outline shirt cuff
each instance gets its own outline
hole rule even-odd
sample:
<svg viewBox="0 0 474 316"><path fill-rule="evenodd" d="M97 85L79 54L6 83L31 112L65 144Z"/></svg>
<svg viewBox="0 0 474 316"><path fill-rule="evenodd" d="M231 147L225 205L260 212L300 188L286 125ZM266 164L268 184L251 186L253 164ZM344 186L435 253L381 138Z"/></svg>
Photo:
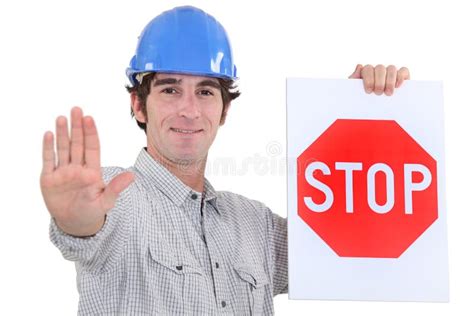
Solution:
<svg viewBox="0 0 474 316"><path fill-rule="evenodd" d="M51 218L49 231L50 239L53 243L61 252L65 259L73 261L88 261L93 257L99 246L102 239L103 239L109 223L108 217L106 217L105 222L101 229L95 235L86 237L79 237L70 235L64 232L56 223L54 218Z"/></svg>

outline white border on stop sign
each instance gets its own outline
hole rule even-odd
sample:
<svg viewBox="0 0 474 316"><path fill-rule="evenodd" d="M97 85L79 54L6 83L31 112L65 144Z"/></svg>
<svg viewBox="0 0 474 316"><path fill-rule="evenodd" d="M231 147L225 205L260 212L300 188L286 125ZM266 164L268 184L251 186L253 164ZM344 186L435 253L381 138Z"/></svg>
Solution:
<svg viewBox="0 0 474 316"><path fill-rule="evenodd" d="M449 300L448 258L446 220L444 146L444 124L442 83L438 81L405 81L402 87L396 90L394 95L389 97L365 94L361 80L345 79L340 80L328 79L287 78L287 126L289 254L289 299L361 300L388 301L418 301L445 302ZM437 161L438 205L438 218L398 259L374 258L355 258L339 257L297 214L296 158L338 118L353 119L373 119L394 120Z"/></svg>

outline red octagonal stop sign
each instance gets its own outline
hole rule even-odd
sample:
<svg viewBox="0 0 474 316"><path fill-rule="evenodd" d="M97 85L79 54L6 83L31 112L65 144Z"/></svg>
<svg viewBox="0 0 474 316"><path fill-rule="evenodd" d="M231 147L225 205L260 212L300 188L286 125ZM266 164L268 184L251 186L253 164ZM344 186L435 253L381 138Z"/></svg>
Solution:
<svg viewBox="0 0 474 316"><path fill-rule="evenodd" d="M436 161L399 125L395 121L383 120L360 120L338 119L298 157L298 177L297 181L298 199L298 214L339 256L353 257L397 258L438 218Z"/></svg>

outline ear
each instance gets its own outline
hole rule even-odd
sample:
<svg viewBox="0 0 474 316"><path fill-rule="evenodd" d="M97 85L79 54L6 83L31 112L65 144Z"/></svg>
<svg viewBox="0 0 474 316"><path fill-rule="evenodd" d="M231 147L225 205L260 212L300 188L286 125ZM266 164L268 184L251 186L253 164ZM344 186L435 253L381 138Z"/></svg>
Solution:
<svg viewBox="0 0 474 316"><path fill-rule="evenodd" d="M134 115L137 120L142 123L147 123L146 113L144 111L141 103L136 93L137 92L134 92L130 93L131 104Z"/></svg>
<svg viewBox="0 0 474 316"><path fill-rule="evenodd" d="M226 105L224 105L222 114L221 115L220 126L224 125L227 115L228 112L231 105L231 102L230 102Z"/></svg>

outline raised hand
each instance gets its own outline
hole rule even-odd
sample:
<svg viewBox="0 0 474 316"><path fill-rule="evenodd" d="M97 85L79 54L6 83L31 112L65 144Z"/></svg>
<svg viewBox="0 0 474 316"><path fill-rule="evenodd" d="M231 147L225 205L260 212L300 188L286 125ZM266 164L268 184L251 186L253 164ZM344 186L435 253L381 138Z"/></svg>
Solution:
<svg viewBox="0 0 474 316"><path fill-rule="evenodd" d="M380 65L375 66L369 65L363 66L359 64L354 71L349 77L351 79L363 79L364 88L367 94L373 92L377 95L380 95L384 93L388 96L393 94L395 88L399 88L403 84L404 80L410 80L410 75L409 70L405 67L403 67L398 70L395 66L391 65L387 67Z"/></svg>
<svg viewBox="0 0 474 316"><path fill-rule="evenodd" d="M54 134L49 131L44 134L43 141L43 167L40 179L41 189L46 206L59 227L66 233L76 236L91 236L98 232L104 224L106 212L113 208L119 195L134 179L133 173L125 172L112 179L106 186L102 178L100 162L100 145L97 130L93 118L89 116L83 117L81 108L75 106L71 111L71 128L69 137L67 117L59 116L56 121L56 144L57 160L54 148Z"/></svg>

